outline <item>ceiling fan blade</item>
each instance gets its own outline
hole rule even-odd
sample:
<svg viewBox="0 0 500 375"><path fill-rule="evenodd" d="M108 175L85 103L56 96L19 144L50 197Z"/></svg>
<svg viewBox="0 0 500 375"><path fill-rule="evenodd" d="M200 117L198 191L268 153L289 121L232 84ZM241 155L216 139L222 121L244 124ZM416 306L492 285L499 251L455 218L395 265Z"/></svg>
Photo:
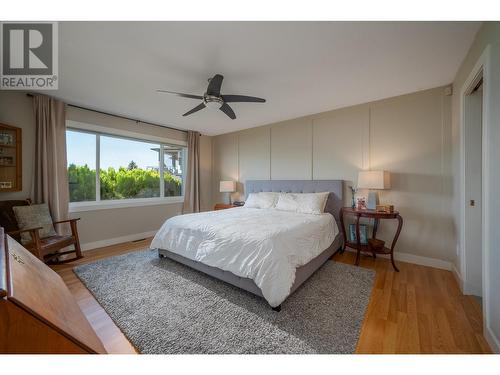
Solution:
<svg viewBox="0 0 500 375"><path fill-rule="evenodd" d="M266 100L261 98L249 96L239 95L223 95L221 96L225 103L226 102L255 102L262 103L266 102Z"/></svg>
<svg viewBox="0 0 500 375"><path fill-rule="evenodd" d="M215 76L211 78L207 89L207 94L210 95L216 96L220 96L220 92L222 83L224 77L220 74L216 74Z"/></svg>
<svg viewBox="0 0 500 375"><path fill-rule="evenodd" d="M166 93L176 95L182 97L201 100L203 99L203 96L194 95L190 94L179 93L170 91L162 90L158 89L157 92L162 93Z"/></svg>
<svg viewBox="0 0 500 375"><path fill-rule="evenodd" d="M183 116L187 116L200 110L206 107L204 103L202 103L200 104L194 108L184 114L183 115Z"/></svg>
<svg viewBox="0 0 500 375"><path fill-rule="evenodd" d="M226 103L224 103L220 108L220 110L226 114L229 117L234 120L235 118L236 120L236 116L235 114L231 107Z"/></svg>

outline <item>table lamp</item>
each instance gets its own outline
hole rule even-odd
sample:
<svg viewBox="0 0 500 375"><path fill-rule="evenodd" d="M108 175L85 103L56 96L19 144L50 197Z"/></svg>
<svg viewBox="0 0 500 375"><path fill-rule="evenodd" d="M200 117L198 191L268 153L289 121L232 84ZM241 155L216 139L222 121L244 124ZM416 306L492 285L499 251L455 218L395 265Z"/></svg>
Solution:
<svg viewBox="0 0 500 375"><path fill-rule="evenodd" d="M368 196L367 204L367 208L375 210L377 204L379 204L378 190L386 189L390 189L390 173L387 171L380 170L378 171L358 171L358 189L370 189Z"/></svg>
<svg viewBox="0 0 500 375"><path fill-rule="evenodd" d="M236 190L236 182L234 181L220 181L220 192L223 193L228 193L229 197L229 204L232 204L231 199L231 193L235 192Z"/></svg>

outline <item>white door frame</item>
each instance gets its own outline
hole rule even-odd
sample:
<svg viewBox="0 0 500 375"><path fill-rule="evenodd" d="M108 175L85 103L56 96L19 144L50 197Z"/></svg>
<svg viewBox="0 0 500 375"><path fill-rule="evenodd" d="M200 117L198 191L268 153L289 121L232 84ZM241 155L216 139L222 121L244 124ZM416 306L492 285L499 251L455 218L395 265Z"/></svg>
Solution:
<svg viewBox="0 0 500 375"><path fill-rule="evenodd" d="M465 295L469 293L469 285L467 271L467 250L465 247L465 239L466 235L465 226L466 224L465 219L467 204L465 193L465 125L466 118L465 113L466 109L464 105L466 95L470 94L477 84L482 75L483 81L482 131L482 230L482 271L483 309L484 333L491 338L489 324L490 320L489 311L489 298L490 294L489 277L490 270L489 265L490 250L489 237L490 226L489 219L489 203L490 199L489 184L489 161L487 156L489 152L489 147L488 142L491 124L488 117L490 102L490 46L488 45L480 56L463 85L460 92L460 188L460 269L462 284L462 289Z"/></svg>

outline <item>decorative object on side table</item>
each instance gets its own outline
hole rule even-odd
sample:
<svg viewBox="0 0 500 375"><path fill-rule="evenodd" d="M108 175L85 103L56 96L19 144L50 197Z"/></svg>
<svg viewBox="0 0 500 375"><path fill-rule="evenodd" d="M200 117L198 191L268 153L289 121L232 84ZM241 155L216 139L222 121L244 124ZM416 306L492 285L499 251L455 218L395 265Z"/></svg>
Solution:
<svg viewBox="0 0 500 375"><path fill-rule="evenodd" d="M392 205L377 205L376 207L376 211L379 212L383 212L390 213L394 212L394 206Z"/></svg>
<svg viewBox="0 0 500 375"><path fill-rule="evenodd" d="M220 181L220 187L219 191L222 193L228 193L228 196L229 204L232 205L231 197L231 193L235 192L236 190L236 182L234 181Z"/></svg>
<svg viewBox="0 0 500 375"><path fill-rule="evenodd" d="M379 251L383 250L384 244L385 246L385 241L374 238L370 238L368 241L369 246L372 251Z"/></svg>
<svg viewBox="0 0 500 375"><path fill-rule="evenodd" d="M367 239L368 235L368 229L367 225L363 224L359 224L360 234L360 243L362 244L366 244L368 243ZM357 242L356 228L356 224L349 224L349 241L352 242Z"/></svg>
<svg viewBox="0 0 500 375"><path fill-rule="evenodd" d="M349 188L351 192L351 208L356 208L356 204L355 197L356 190L353 186L349 186Z"/></svg>
<svg viewBox="0 0 500 375"><path fill-rule="evenodd" d="M368 197L367 206L368 209L375 210L379 202L378 194L377 190L390 189L390 173L387 171L379 170L377 171L359 171L358 176L358 189L370 189Z"/></svg>
<svg viewBox="0 0 500 375"><path fill-rule="evenodd" d="M366 199L363 197L359 197L361 198L357 198L357 206L352 208L355 208L359 210L363 210L367 209L366 203Z"/></svg>
<svg viewBox="0 0 500 375"><path fill-rule="evenodd" d="M363 210L353 209L349 207L345 207L341 209L340 214L341 229L344 237L344 245L342 251L344 251L347 246L357 251L355 264L359 266L361 252L370 252L375 259L377 254L385 254L390 255L391 262L394 269L397 273L399 271L395 264L394 257L394 249L403 225L403 220L398 211L388 212L378 212L374 210L367 209ZM396 219L398 222L398 227L389 248L385 246L376 237L380 219ZM360 218L374 219L372 238L368 240L368 244L363 244L361 241L362 236L361 228L363 224L359 224ZM351 215L356 217L356 224L350 224L355 226L356 241L347 240L346 229L344 223L344 215Z"/></svg>

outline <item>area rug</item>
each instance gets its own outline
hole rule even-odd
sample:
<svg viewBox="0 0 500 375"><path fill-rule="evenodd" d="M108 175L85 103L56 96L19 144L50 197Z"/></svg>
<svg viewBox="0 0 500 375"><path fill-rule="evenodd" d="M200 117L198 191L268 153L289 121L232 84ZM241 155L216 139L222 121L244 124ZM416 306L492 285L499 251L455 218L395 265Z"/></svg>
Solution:
<svg viewBox="0 0 500 375"><path fill-rule="evenodd" d="M374 282L375 271L336 262L329 261L283 303L281 312L274 312L263 299L166 258L160 259L156 250L146 250L110 258L76 267L74 271L130 341L142 353L157 354L181 354L188 353L219 354L273 354L330 353L354 353Z"/></svg>

